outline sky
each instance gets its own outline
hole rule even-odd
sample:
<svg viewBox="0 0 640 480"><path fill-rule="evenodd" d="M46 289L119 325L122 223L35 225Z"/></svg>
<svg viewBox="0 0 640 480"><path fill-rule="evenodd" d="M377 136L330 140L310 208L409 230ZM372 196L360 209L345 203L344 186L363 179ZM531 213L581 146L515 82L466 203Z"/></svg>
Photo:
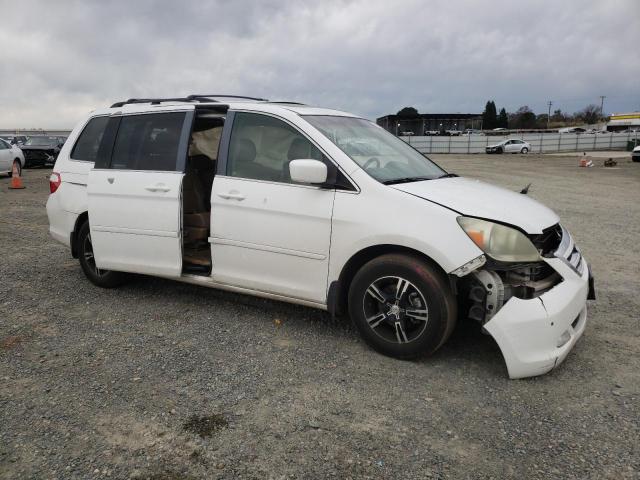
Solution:
<svg viewBox="0 0 640 480"><path fill-rule="evenodd" d="M132 97L154 97L217 93L238 94L293 101L348 111L373 119L412 105L423 113L480 113L490 98L510 112L526 104L536 113L547 113L547 101L553 101L553 108L572 113L591 103L598 104L604 94L604 113L640 110L640 0L555 1L467 0L432 1L414 0L231 1L71 0L0 0L0 128L72 128L86 112Z"/></svg>

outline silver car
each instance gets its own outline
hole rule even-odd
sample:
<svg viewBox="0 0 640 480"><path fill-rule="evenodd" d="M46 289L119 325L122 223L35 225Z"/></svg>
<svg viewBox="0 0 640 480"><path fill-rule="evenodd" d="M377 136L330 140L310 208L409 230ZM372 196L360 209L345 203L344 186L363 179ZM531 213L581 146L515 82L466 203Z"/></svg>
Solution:
<svg viewBox="0 0 640 480"><path fill-rule="evenodd" d="M531 149L531 145L528 143L518 139L509 139L496 144L486 146L486 153L520 153L524 154L528 153Z"/></svg>

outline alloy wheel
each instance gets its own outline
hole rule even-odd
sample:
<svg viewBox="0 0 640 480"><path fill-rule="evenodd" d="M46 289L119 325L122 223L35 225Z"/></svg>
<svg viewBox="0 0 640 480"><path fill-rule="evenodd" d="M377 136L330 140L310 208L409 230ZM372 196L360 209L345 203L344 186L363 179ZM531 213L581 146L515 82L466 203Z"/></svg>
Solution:
<svg viewBox="0 0 640 480"><path fill-rule="evenodd" d="M419 337L426 328L428 320L428 307L424 296L417 287L404 278L396 276L386 276L378 279L371 283L367 289L363 298L363 309L365 318L370 328L380 337L390 342L402 344L411 342Z"/></svg>
<svg viewBox="0 0 640 480"><path fill-rule="evenodd" d="M84 250L83 252L86 263L93 272L99 277L104 275L108 272L98 268L95 262L95 258L92 245L91 236L89 233L85 238L84 243Z"/></svg>

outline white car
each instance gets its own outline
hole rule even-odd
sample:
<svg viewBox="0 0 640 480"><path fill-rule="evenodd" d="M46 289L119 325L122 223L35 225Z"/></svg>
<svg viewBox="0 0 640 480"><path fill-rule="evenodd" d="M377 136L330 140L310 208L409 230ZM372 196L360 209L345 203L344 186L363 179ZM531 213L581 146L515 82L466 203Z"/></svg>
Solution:
<svg viewBox="0 0 640 480"><path fill-rule="evenodd" d="M491 145L486 146L485 153L520 153L524 154L528 153L531 149L531 145L528 143L518 139L509 139L504 141Z"/></svg>
<svg viewBox="0 0 640 480"><path fill-rule="evenodd" d="M227 97L191 96L183 99L131 100L92 112L76 126L58 156L51 178L47 212L52 236L70 248L89 280L100 287L115 287L125 280L124 272L154 275L188 283L286 301L350 315L366 343L382 353L403 359L432 354L447 340L459 317L477 320L498 343L512 379L542 374L561 364L586 327L586 301L593 289L588 265L554 212L526 196L446 172L405 142L371 122L348 113L296 104Z"/></svg>
<svg viewBox="0 0 640 480"><path fill-rule="evenodd" d="M14 164L20 176L25 163L25 160L22 151L17 145L13 145L4 140L0 139L0 174L7 174L11 175L13 170Z"/></svg>
<svg viewBox="0 0 640 480"><path fill-rule="evenodd" d="M640 162L640 146L638 146L634 148L632 152L632 161L635 162Z"/></svg>

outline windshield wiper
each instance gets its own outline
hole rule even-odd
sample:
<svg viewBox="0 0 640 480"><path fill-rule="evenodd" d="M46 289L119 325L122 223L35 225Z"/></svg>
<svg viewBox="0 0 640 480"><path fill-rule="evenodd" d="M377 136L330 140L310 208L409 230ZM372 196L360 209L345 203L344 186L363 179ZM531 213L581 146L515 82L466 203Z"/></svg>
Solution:
<svg viewBox="0 0 640 480"><path fill-rule="evenodd" d="M446 173L438 177L436 178L438 179L447 178L451 178L458 177L460 176L454 173Z"/></svg>
<svg viewBox="0 0 640 480"><path fill-rule="evenodd" d="M396 184L407 183L411 182L427 180L430 180L434 177L414 176L412 177L405 177L396 179L392 179L381 182L386 185L391 185Z"/></svg>

